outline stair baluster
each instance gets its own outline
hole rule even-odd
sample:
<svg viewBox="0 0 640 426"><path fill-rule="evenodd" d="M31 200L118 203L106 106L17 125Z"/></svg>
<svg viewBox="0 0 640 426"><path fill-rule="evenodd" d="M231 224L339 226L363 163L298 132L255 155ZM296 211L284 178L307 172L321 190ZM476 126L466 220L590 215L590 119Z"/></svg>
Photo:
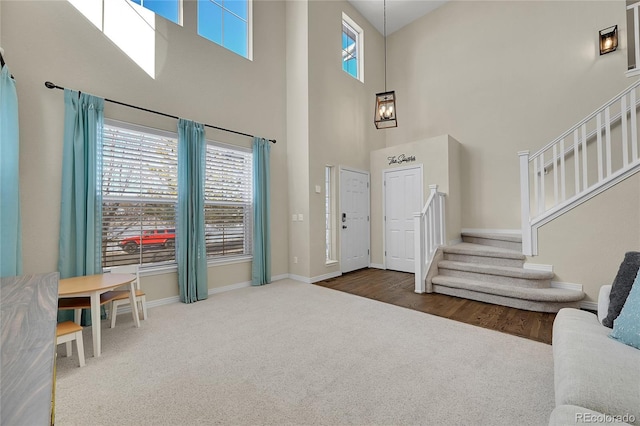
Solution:
<svg viewBox="0 0 640 426"><path fill-rule="evenodd" d="M437 248L446 244L445 201L445 194L437 191L438 185L428 185L431 191L428 199L422 211L414 214L415 250L415 292L420 293L431 292L431 288L426 288L425 282L427 274Z"/></svg>
<svg viewBox="0 0 640 426"><path fill-rule="evenodd" d="M637 91L640 86L640 79L534 154L529 156L529 151L519 151L520 167L523 255L537 255L537 229L575 207L632 175L640 171L640 159L638 155L638 139L637 116L638 112ZM590 156L597 167L597 172L589 173L588 165ZM573 193L566 194L572 187L566 178L573 179ZM568 139L568 147L565 151L565 139L573 135L573 143ZM546 177L553 168L553 176ZM613 132L614 128L622 131Z"/></svg>

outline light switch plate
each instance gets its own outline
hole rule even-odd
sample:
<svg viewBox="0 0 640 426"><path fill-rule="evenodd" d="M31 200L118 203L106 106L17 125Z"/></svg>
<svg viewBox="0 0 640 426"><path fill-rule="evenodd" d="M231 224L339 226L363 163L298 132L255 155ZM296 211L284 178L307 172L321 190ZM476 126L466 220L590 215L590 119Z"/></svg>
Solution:
<svg viewBox="0 0 640 426"><path fill-rule="evenodd" d="M295 221L293 222L297 221L297 214L293 214L292 217L292 221Z"/></svg>
<svg viewBox="0 0 640 426"><path fill-rule="evenodd" d="M303 221L303 214L298 214L298 221Z"/></svg>
<svg viewBox="0 0 640 426"><path fill-rule="evenodd" d="M315 188L315 192L319 194L321 193L321 187L320 185L316 185Z"/></svg>

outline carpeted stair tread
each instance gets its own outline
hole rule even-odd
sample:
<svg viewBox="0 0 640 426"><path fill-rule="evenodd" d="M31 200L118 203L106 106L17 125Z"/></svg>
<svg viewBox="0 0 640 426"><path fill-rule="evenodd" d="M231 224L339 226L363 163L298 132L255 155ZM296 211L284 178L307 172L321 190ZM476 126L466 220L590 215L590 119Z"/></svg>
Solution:
<svg viewBox="0 0 640 426"><path fill-rule="evenodd" d="M497 295L511 298L543 302L576 302L584 299L584 294L582 291L566 289L554 288L535 289L484 282L480 282L463 278L443 276L437 276L432 279L433 284L453 288L457 288L480 293Z"/></svg>
<svg viewBox="0 0 640 426"><path fill-rule="evenodd" d="M520 252L499 247L463 242L452 246L447 246L443 247L443 252L447 253L474 256L478 256L500 258L522 260L526 260L526 257Z"/></svg>
<svg viewBox="0 0 640 426"><path fill-rule="evenodd" d="M461 234L462 238L466 237L487 239L494 240L505 241L517 243L522 243L522 236L518 234L507 234L495 233L473 232L463 232Z"/></svg>
<svg viewBox="0 0 640 426"><path fill-rule="evenodd" d="M494 275L524 279L539 280L551 280L554 276L553 272L511 267L490 265L474 263L459 262L455 261L443 260L438 263L438 269L446 269L477 273L490 275Z"/></svg>

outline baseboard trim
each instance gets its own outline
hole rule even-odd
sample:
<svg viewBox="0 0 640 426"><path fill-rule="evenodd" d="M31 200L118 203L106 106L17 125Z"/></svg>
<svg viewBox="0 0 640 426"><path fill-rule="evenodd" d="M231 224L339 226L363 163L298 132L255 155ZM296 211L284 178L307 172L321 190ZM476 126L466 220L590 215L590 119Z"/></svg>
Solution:
<svg viewBox="0 0 640 426"><path fill-rule="evenodd" d="M310 284L311 282L310 278L293 274L288 274L288 278L294 280L294 281L298 281L303 283Z"/></svg>
<svg viewBox="0 0 640 426"><path fill-rule="evenodd" d="M281 280L290 278L289 277L289 274L280 274L282 275L277 275L272 277L272 282Z"/></svg>
<svg viewBox="0 0 640 426"><path fill-rule="evenodd" d="M371 263L370 263L369 267L372 268L378 269L382 269L382 270L386 269L384 265L383 264Z"/></svg>
<svg viewBox="0 0 640 426"><path fill-rule="evenodd" d="M244 282L223 286L209 289L208 291L208 295L212 295L222 293L228 291L249 287L251 286L251 281L246 281L248 282Z"/></svg>
<svg viewBox="0 0 640 426"><path fill-rule="evenodd" d="M333 272L314 277L310 278L310 283L313 283L333 278L338 277L342 275L342 271L337 271Z"/></svg>
<svg viewBox="0 0 640 426"><path fill-rule="evenodd" d="M179 296L174 296L166 298L160 299L146 302L148 310L149 309L156 307L174 303L179 303L180 301ZM118 313L122 312L123 313L131 312L131 306L127 305L121 308L118 308Z"/></svg>
<svg viewBox="0 0 640 426"><path fill-rule="evenodd" d="M598 308L598 303L596 302L588 301L584 301L580 303L580 308L588 310L597 312Z"/></svg>
<svg viewBox="0 0 640 426"><path fill-rule="evenodd" d="M562 282L552 281L551 284L551 288L567 289L570 290L583 291L583 286L579 284Z"/></svg>
<svg viewBox="0 0 640 426"><path fill-rule="evenodd" d="M541 271L549 272L553 272L553 265L543 264L537 264L533 263L525 262L523 266L524 269L534 270Z"/></svg>
<svg viewBox="0 0 640 426"><path fill-rule="evenodd" d="M247 281L246 282L242 282L224 286L212 288L208 290L208 295L212 295L243 288L250 287L252 282ZM149 309L165 305L180 302L180 296L173 296L171 297L159 299L147 302L147 309ZM131 308L129 304L118 309L118 314L123 313L131 313ZM277 275L279 276L272 277L272 282L284 279L289 278L289 274Z"/></svg>
<svg viewBox="0 0 640 426"><path fill-rule="evenodd" d="M497 234L516 234L521 235L523 230L519 229L486 229L466 228L462 228L461 233L474 233Z"/></svg>

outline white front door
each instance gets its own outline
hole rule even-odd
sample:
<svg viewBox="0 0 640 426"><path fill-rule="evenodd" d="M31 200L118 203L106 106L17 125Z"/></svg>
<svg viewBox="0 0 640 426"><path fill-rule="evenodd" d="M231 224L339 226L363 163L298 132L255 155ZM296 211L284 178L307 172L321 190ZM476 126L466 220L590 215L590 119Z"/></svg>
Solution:
<svg viewBox="0 0 640 426"><path fill-rule="evenodd" d="M386 263L387 269L413 273L415 269L414 248L414 213L420 212L423 206L422 167L413 167L412 168L394 169L384 172L385 243Z"/></svg>
<svg viewBox="0 0 640 426"><path fill-rule="evenodd" d="M341 169L340 174L340 214L338 220L338 226L340 231L341 247L341 271L344 273L359 269L369 267L369 242L370 238L369 215L369 174L365 172Z"/></svg>

